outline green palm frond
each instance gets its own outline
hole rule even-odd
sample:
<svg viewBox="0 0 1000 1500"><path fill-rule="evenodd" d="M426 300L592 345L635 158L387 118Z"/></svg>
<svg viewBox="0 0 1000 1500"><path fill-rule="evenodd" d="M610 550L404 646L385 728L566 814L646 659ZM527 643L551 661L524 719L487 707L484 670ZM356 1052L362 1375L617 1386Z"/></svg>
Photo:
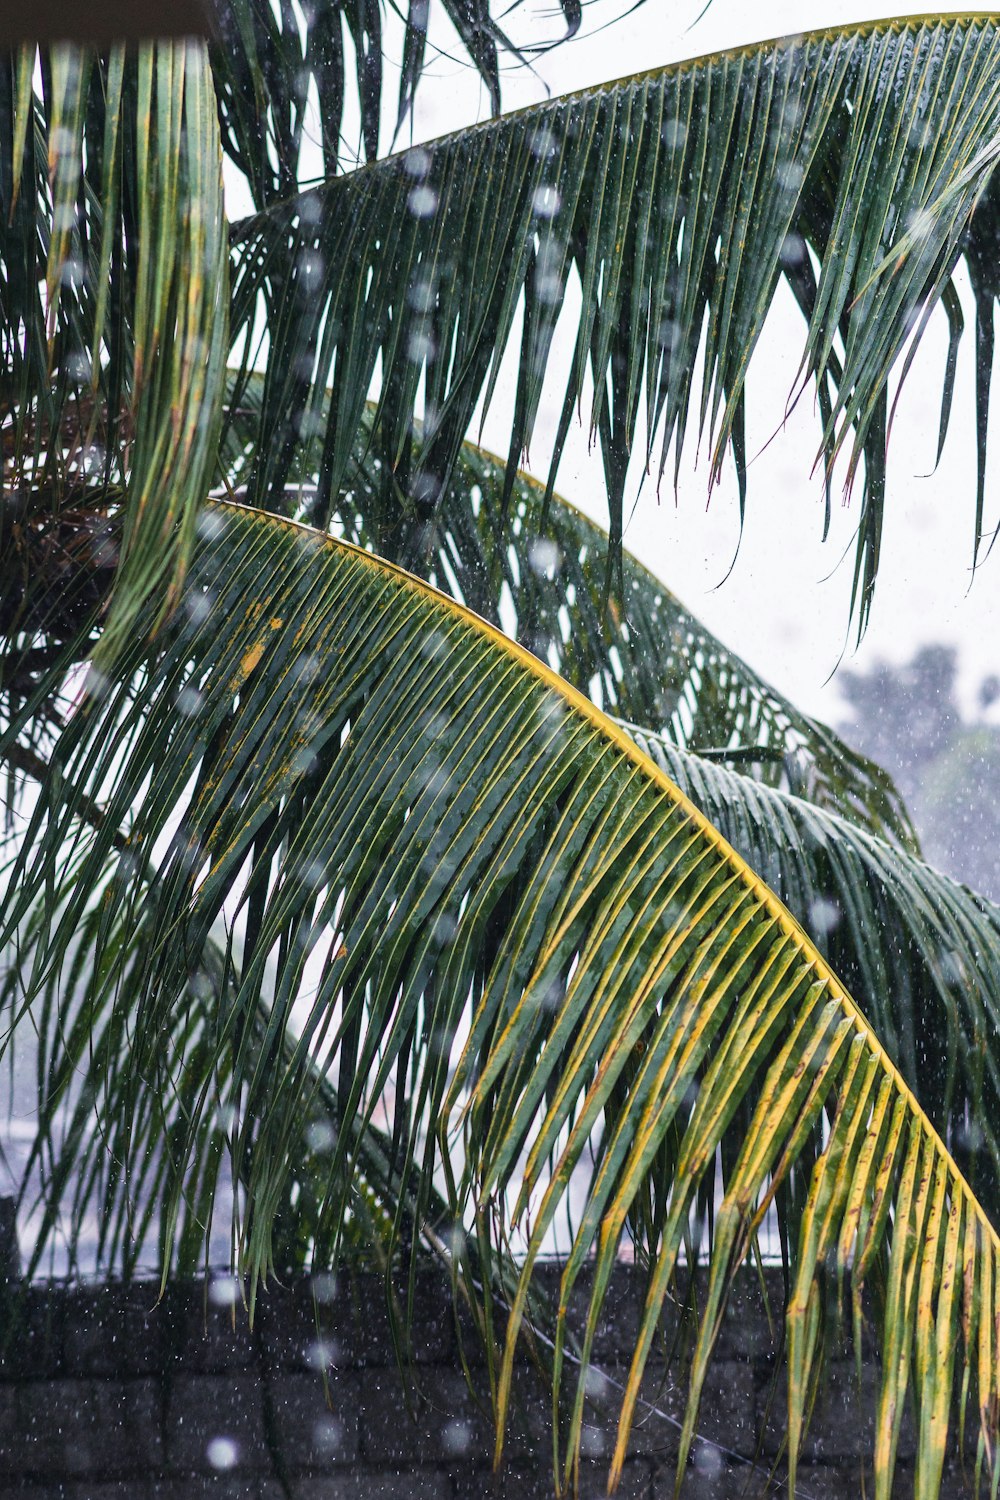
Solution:
<svg viewBox="0 0 1000 1500"><path fill-rule="evenodd" d="M221 156L211 73L202 43L143 44L133 56L120 45L102 57L86 49L57 45L39 59L40 93L35 88L36 49L27 47L0 67L0 115L6 122L0 171L0 254L6 271L0 308L0 337L7 358L0 410L4 434L4 485L15 502L4 517L4 606L8 636L32 613L22 576L38 579L40 556L56 531L92 529L106 554L108 518L123 512L122 556L100 653L109 659L151 598L165 614L174 604L193 537L194 522L215 466L227 347L227 239L222 197Z"/></svg>
<svg viewBox="0 0 1000 1500"><path fill-rule="evenodd" d="M30 1279L58 1253L60 1274L129 1276L158 1264L164 1276L195 1277L205 1266L206 1241L219 1262L231 1253L227 1220L235 1187L227 1171L231 1122L224 1106L213 1112L205 1103L233 1091L217 1046L217 1021L233 990L233 954L210 938L190 966L177 1024L164 1032L149 1076L171 1078L170 1090L138 1086L128 1066L130 1010L119 1003L119 989L133 984L150 940L142 904L126 914L108 910L108 876L93 889L77 935L76 952L64 971L50 975L31 1007L31 1047L45 1085L34 1141L21 1170L21 1203L34 1240L25 1273ZM274 1206L274 1257L279 1274L317 1265L314 1229L328 1188L326 1164L337 1143L340 1116L334 1086L317 1069L311 1109L300 1120L283 1199ZM394 1220L414 1242L420 1235L419 1212L444 1221L446 1206L433 1189L422 1195L414 1174L404 1181L394 1167L391 1143L371 1121L361 1130L353 1120L349 1153L354 1172L344 1186L342 1255L359 1248L375 1263L386 1247L365 1243L372 1195L391 1238ZM0 980L0 1011L13 1021L8 1045L16 1055L22 1044L16 1027L23 1003L19 967L11 965ZM21 965L30 966L45 906L39 905L18 933ZM203 1115L179 1198L178 1182L188 1121L201 1109ZM261 1006L249 1029L250 1047L264 1045L268 1012ZM97 973L87 969L96 947L111 951L114 960ZM102 1122L101 1148L94 1150L95 1113ZM290 1060L295 1038L284 1037L285 1052Z"/></svg>
<svg viewBox="0 0 1000 1500"><path fill-rule="evenodd" d="M426 1213L435 1169L442 1171L449 1221L477 1229L482 1260L520 1224L528 1249L510 1318L496 1411L502 1431L514 1352L535 1262L577 1167L597 1152L559 1294L563 1311L585 1263L595 1273L581 1367L568 1381L563 1315L556 1321L555 1394L570 1383L565 1474L577 1453L592 1337L613 1263L627 1232L651 1263L649 1288L622 1412L613 1476L619 1472L639 1383L670 1280L708 1213L711 1250L707 1296L692 1366L683 1463L725 1293L772 1203L794 1237L788 1318L792 1468L802 1430L801 1396L826 1342L816 1277L827 1263L850 1277L856 1296L876 1272L883 1288L883 1368L875 1455L878 1499L888 1495L904 1395L912 1391L921 1427L916 1492L935 1487L959 1371L971 1370L986 1441L996 1439L997 1235L872 1028L792 916L670 779L597 709L528 654L454 602L378 559L290 523L233 507L212 507L185 584L184 601L152 651L140 641L67 723L14 863L2 910L5 943L31 919L31 963L21 970L25 1004L38 1003L70 968L94 890L105 883L93 948L78 979L97 974L128 1030L124 1085L95 1104L129 1116L141 1091L174 1098L185 1061L163 1041L188 1036L192 976L215 926L225 920L228 983L216 1001L202 1088L173 1139L165 1234L173 1235L189 1187L203 1207L207 1128L223 1112L231 1174L247 1191L234 1216L234 1257L253 1277L266 1274L303 1124L317 1100L317 1068L335 1087L338 1131L314 1225L316 1244L336 1254L359 1139L394 1089L389 1142L402 1180L416 1167ZM116 937L142 907L143 948L123 962ZM36 900L59 870L72 868L57 902ZM104 805L101 822L80 815L83 793ZM77 1001L77 1026L86 1026L87 994Z"/></svg>
<svg viewBox="0 0 1000 1500"><path fill-rule="evenodd" d="M918 1092L921 1102L994 1220L1000 1219L1000 1145L993 1122L1000 1117L1000 1075L996 1050L1000 1035L1000 909L916 858L828 810L677 748L667 738L627 725L639 745L692 800L786 905L860 1002L864 1013Z"/></svg>
<svg viewBox="0 0 1000 1500"><path fill-rule="evenodd" d="M713 480L731 444L742 483L744 394L751 357L779 281L786 276L809 320L799 379L816 382L823 416L821 455L828 471L847 444L850 483L863 458L865 471L853 603L864 626L880 544L891 370L913 348L963 251L971 263L996 234L987 198L1000 119L1000 32L990 16L892 20L742 49L586 91L404 153L256 215L235 228L234 332L247 329L263 307L271 352L249 498L266 506L283 487L301 435L323 429L317 504L327 509L347 477L372 378L379 369L381 386L373 443L383 466L379 533L390 539L401 524L399 493L409 496L419 520L431 517L481 397L489 402L519 306L524 312L508 480L535 427L555 327L573 275L581 290L575 345L552 462L553 477L589 369L595 392L590 422L605 455L613 555L620 544L626 471L640 430L645 463L663 476L673 449L675 471L689 424L710 438ZM412 455L412 423L420 392L427 422L420 460ZM705 335L700 397L695 400L702 331Z"/></svg>
<svg viewBox="0 0 1000 1500"><path fill-rule="evenodd" d="M826 726L797 709L709 631L627 550L621 554L620 587L607 596L608 534L567 501L519 470L507 499L503 460L467 441L441 491L433 520L408 527L395 559L506 631L602 708L616 716L667 733L675 745L739 762L768 784L787 784L817 805L842 813L876 834L918 853L916 836L900 796L886 772L848 746ZM298 452L285 493L271 503L293 518L332 528L336 536L377 551L382 465L372 446L373 406L368 405L346 478L331 514L317 513L315 475L322 451L318 434ZM253 437L260 410L264 377L255 373L230 393L223 448L226 483L240 495L253 459ZM420 462L422 428L417 423L413 457Z"/></svg>
<svg viewBox="0 0 1000 1500"><path fill-rule="evenodd" d="M223 140L228 155L244 175L259 209L292 195L310 176L302 151L309 134L307 115L311 88L316 91L323 175L331 177L357 161L357 148L368 162L378 156L382 126L384 24L399 14L405 24L395 134L399 134L411 110L425 66L432 7L428 0L410 0L405 8L387 7L383 0L352 0L348 5L317 4L298 12L249 0L220 0L213 6L218 37L213 56ZM562 31L549 15L543 29L522 47L507 33L507 10L483 0L442 0L442 9L454 28L460 48L485 83L494 114L501 108L501 56L522 61L576 35L582 16L581 0L558 0ZM360 143L344 138L345 112L349 120L355 106L359 113ZM353 56L354 79L347 78Z"/></svg>

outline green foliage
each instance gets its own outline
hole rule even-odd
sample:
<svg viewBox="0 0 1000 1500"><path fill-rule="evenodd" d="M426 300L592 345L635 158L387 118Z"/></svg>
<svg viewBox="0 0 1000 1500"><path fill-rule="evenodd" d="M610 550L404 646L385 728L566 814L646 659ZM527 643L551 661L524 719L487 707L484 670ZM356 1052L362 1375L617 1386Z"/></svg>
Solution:
<svg viewBox="0 0 1000 1500"><path fill-rule="evenodd" d="M314 514L326 519L344 482L375 369L382 380L373 441L383 465L377 533L381 550L395 556L404 523L397 492L408 494L420 520L431 516L482 395L488 405L522 297L524 310L508 481L534 430L555 328L573 276L581 289L575 347L553 454L550 485L589 369L595 392L589 420L605 460L613 560L620 542L627 469L639 431L643 464L664 476L672 449L676 474L689 422L710 442L713 481L730 444L742 485L744 474L744 391L753 351L780 279L787 279L808 321L799 377L814 380L822 419L821 456L829 475L838 453L849 450L848 484L864 458L864 489L852 601L863 629L877 569L883 508L890 369L905 350L907 363L961 253L980 286L997 214L987 190L996 158L1000 37L993 19L978 17L883 22L720 54L556 100L393 157L267 209L235 227L234 330L265 318L271 349L249 493L252 503L274 505L302 434L324 433ZM419 462L410 452L418 391L428 414Z"/></svg>
<svg viewBox="0 0 1000 1500"><path fill-rule="evenodd" d="M300 32L285 12L231 0L220 47L150 45L133 54L27 50L0 69L0 336L4 342L0 746L15 801L0 895L7 1050L36 1036L39 1126L22 1189L40 1215L33 1267L63 1234L75 1259L93 1220L100 1266L132 1272L153 1243L163 1276L203 1261L221 1225L252 1302L271 1274L328 1267L349 1250L404 1276L430 1248L462 1279L488 1330L495 1295L508 1304L506 1345L488 1349L501 1447L516 1343L532 1305L532 1270L579 1185L553 1338L556 1482L574 1478L593 1337L615 1259L627 1244L649 1273L611 1474L619 1476L644 1365L678 1266L705 1255L708 1285L689 1371L681 1466L731 1281L773 1214L788 1262L787 1352L791 1479L831 1330L821 1289L848 1284L857 1340L869 1292L884 1358L876 1413L875 1500L888 1500L906 1398L918 1420L917 1495L936 1496L954 1410L979 1414L979 1463L998 1478L1000 1243L989 1218L1000 1192L997 910L925 867L892 779L774 692L620 548L630 456L676 474L689 426L709 438L713 479L729 446L744 477L743 407L751 354L782 277L808 320L798 384L815 382L827 476L840 452L865 473L853 606L864 625L880 549L891 369L908 361L939 300L953 332L941 407L944 440L961 318L951 273L964 255L976 293L979 354L990 348L997 231L992 178L1000 116L1000 33L991 17L911 19L807 36L685 64L553 102L378 162L380 8L317 6ZM609 497L609 535L553 495L554 470L589 371ZM548 485L520 475L571 278L579 283L576 343ZM467 442L477 403L489 400L519 310L522 330L510 455L498 460ZM496 103L499 18L445 2ZM305 99L314 82L326 104L323 184L300 192ZM353 41L366 167L343 173L345 29ZM228 227L222 209L221 149L245 172L258 212ZM426 8L411 5L398 110L405 116L424 61ZM591 1282L585 1335L571 1374L564 1311L585 1270ZM979 382L981 479L989 380ZM246 503L204 503L213 485Z"/></svg>
<svg viewBox="0 0 1000 1500"><path fill-rule="evenodd" d="M316 4L299 15L250 0L217 0L214 9L218 33L213 59L224 148L246 180L258 208L292 195L303 182L303 148L310 89L315 87L319 105L323 174L328 177L357 164L359 155L369 162L378 156L382 129L384 23L402 17L402 7L393 14L377 0L352 0L342 5ZM507 55L523 63L576 34L582 15L581 0L559 0L563 35L546 19L545 33L520 48L507 32L507 9L494 13L487 0L441 0L443 11L454 28L460 48L484 81L494 113L501 104L501 57ZM410 0L406 7L394 142L409 116L427 59L428 29L434 7L429 0ZM358 107L361 151L345 134L345 107ZM356 77L349 83L345 73L353 51Z"/></svg>
<svg viewBox="0 0 1000 1500"><path fill-rule="evenodd" d="M882 1484L889 1477L911 1362L930 1340L947 1368L994 1338L993 1300L974 1296L1000 1245L929 1120L857 1007L774 895L664 774L583 697L467 611L376 558L255 511L212 509L172 628L122 662L122 682L88 698L55 745L47 794L30 820L4 901L4 942L31 916L31 989L54 993L99 886L104 885L74 1024L76 1034L118 1043L98 1057L92 1087L102 1137L121 1142L104 1171L102 1219L113 1247L128 1234L132 1184L119 1163L146 1159L151 1122L175 1115L157 1167L163 1253L211 1216L223 1143L247 1206L233 1205L237 1265L256 1282L273 1269L275 1221L301 1168L301 1131L328 1070L335 1079L327 1183L315 1206L314 1252L337 1258L356 1183L371 1181L356 1148L392 1088L392 1152L417 1182L413 1219L442 1235L452 1223L480 1223L480 1269L522 1222L537 1195L500 1373L497 1418L503 1430L515 1344L535 1262L579 1165L597 1149L559 1299L564 1309L580 1271L596 1253L590 1312L567 1438L566 1478L576 1462L592 1336L625 1227L653 1268L611 1474L619 1472L644 1363L676 1262L711 1215L713 1250L680 1457L683 1463L726 1289L774 1197L795 1250L796 1298L790 1310L792 1457L818 1352L816 1264L851 1265L857 1324L865 1274L885 1260L885 1342L901 1352L885 1372L876 1461ZM935 1385L914 1386L924 1438L918 1480L940 1473L945 1429ZM225 912L230 936L209 1017L193 961ZM71 850L73 883L58 910L34 904L48 872ZM42 1091L50 1109L70 1081L61 1044ZM993 1407L997 1360L978 1367L984 1421ZM100 826L79 826L82 789L105 810ZM959 1342L956 1263L968 1285ZM563 1321L556 1322L555 1388L562 1381ZM430 1195L438 1168L447 1182L440 1207ZM141 927L141 948L121 940Z"/></svg>
<svg viewBox="0 0 1000 1500"><path fill-rule="evenodd" d="M440 496L433 521L411 525L399 561L516 638L570 683L612 714L668 733L675 744L753 767L756 776L773 784L790 784L819 806L835 809L877 834L915 851L917 843L906 810L889 777L873 761L857 755L831 730L800 712L700 624L657 578L625 551L619 564L620 589L605 594L610 555L607 534L574 507L519 471L507 496L503 461L467 441ZM334 527L345 539L376 551L383 467L373 447L373 407L368 407L337 505ZM242 495L252 461L263 381L256 375L229 395L225 450L226 482ZM322 445L316 437L301 449L280 506L286 514L311 523L317 515L315 473ZM412 454L418 463L422 455L422 431L418 426Z"/></svg>
<svg viewBox="0 0 1000 1500"><path fill-rule="evenodd" d="M6 273L0 316L0 336L6 349L4 481L22 503L17 522L54 520L65 509L102 515L124 502L124 525L114 607L102 636L98 654L107 666L148 600L159 603L151 629L173 608L191 547L195 520L215 468L228 343L227 244L214 92L205 47L195 42L144 44L132 58L116 46L104 60L69 46L54 47L44 61L41 99L32 91L34 48L0 65L0 116L6 119L0 248ZM6 548L8 598L15 569L26 561L16 535ZM34 270L43 246L45 280Z"/></svg>
<svg viewBox="0 0 1000 1500"><path fill-rule="evenodd" d="M1000 1061L985 1043L1000 1026L1000 909L930 866L828 810L683 751L665 737L634 728L635 740L689 796L784 902L845 982L903 1071L918 1086L921 1102L995 1220L1000 1216L1000 1147L993 1123L1000 1115Z"/></svg>

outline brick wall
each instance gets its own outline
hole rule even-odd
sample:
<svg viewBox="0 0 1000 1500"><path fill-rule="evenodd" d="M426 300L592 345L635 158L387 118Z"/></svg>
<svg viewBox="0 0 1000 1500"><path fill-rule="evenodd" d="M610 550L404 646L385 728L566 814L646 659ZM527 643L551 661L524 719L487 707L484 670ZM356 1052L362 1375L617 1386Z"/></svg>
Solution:
<svg viewBox="0 0 1000 1500"><path fill-rule="evenodd" d="M321 1331L308 1286L272 1290L260 1300L252 1329L228 1282L171 1286L161 1301L150 1283L82 1289L32 1287L8 1316L6 1346L0 1359L0 1496L20 1500L317 1500L531 1500L552 1495L549 1407L534 1369L519 1369L514 1383L519 1399L499 1474L491 1473L491 1432L461 1373L450 1291L430 1272L418 1285L410 1405L393 1356L380 1281L344 1274L320 1305ZM780 1421L768 1421L769 1406L783 1409L783 1383L770 1403L776 1352L759 1289L748 1278L730 1310L706 1391L695 1449L682 1493L687 1500L724 1500L787 1492L767 1477L780 1452ZM860 1398L846 1348L815 1417L798 1493L813 1500L856 1500L862 1493L860 1456L871 1449L875 1373L867 1350ZM582 1497L603 1496L622 1379L638 1310L639 1283L634 1271L621 1266L598 1337L580 1489ZM660 1358L655 1359L643 1390L650 1403L636 1428L620 1493L622 1500L668 1500L673 1489L681 1399ZM904 1427L897 1494L912 1494L913 1429ZM960 1465L946 1476L945 1497L971 1494L971 1464L967 1489ZM775 1281L771 1302L780 1308L780 1288Z"/></svg>

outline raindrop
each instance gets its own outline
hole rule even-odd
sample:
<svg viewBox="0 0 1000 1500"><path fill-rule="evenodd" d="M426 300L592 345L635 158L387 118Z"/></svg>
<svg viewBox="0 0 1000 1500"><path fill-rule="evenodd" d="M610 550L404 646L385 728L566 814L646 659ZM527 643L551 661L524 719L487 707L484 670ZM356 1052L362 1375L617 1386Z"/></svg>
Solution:
<svg viewBox="0 0 1000 1500"><path fill-rule="evenodd" d="M535 189L532 199L532 210L536 216L546 219L552 219L559 210L561 203L561 197L557 189L551 185L541 185Z"/></svg>
<svg viewBox="0 0 1000 1500"><path fill-rule="evenodd" d="M438 204L438 194L429 186L422 184L413 188L408 195L407 204L409 210L416 218L426 218L434 213Z"/></svg>
<svg viewBox="0 0 1000 1500"><path fill-rule="evenodd" d="M110 686L109 678L95 666L91 663L84 686L84 692L88 697L99 700L106 696Z"/></svg>
<svg viewBox="0 0 1000 1500"><path fill-rule="evenodd" d="M187 593L184 602L184 609L192 623L197 625L206 621L211 614L212 596L206 589Z"/></svg>
<svg viewBox="0 0 1000 1500"><path fill-rule="evenodd" d="M535 130L530 139L529 148L535 158L541 160L554 155L558 147L558 138L554 131L547 125L541 125Z"/></svg>
<svg viewBox="0 0 1000 1500"><path fill-rule="evenodd" d="M418 718L417 723L421 733L433 740L437 740L447 732L449 721L446 715L435 712L424 712Z"/></svg>
<svg viewBox="0 0 1000 1500"><path fill-rule="evenodd" d="M432 277L428 275L421 277L415 277L408 288L407 295L407 300L410 306L419 312L425 313L430 311L434 308L436 301L436 287Z"/></svg>
<svg viewBox="0 0 1000 1500"><path fill-rule="evenodd" d="M801 236L793 232L785 235L780 252L780 259L783 266L790 267L800 264L806 257L806 247L805 242Z"/></svg>
<svg viewBox="0 0 1000 1500"><path fill-rule="evenodd" d="M203 541L212 541L221 536L225 526L225 522L220 511L204 508L199 513L196 525L197 535Z"/></svg>
<svg viewBox="0 0 1000 1500"><path fill-rule="evenodd" d="M60 281L63 286L72 289L78 288L83 284L85 272L83 262L75 257L65 260L60 272Z"/></svg>
<svg viewBox="0 0 1000 1500"><path fill-rule="evenodd" d="M68 127L61 126L51 130L49 138L49 152L50 158L76 156L78 151L76 136Z"/></svg>
<svg viewBox="0 0 1000 1500"><path fill-rule="evenodd" d="M436 502L441 492L441 483L439 477L430 473L421 473L416 476L410 485L410 494L416 502L432 504Z"/></svg>
<svg viewBox="0 0 1000 1500"><path fill-rule="evenodd" d="M299 656L290 669L292 675L296 677L300 682L308 684L316 680L320 674L321 670L320 658L314 653L306 652Z"/></svg>
<svg viewBox="0 0 1000 1500"><path fill-rule="evenodd" d="M701 1479L714 1480L720 1476L723 1465L722 1457L717 1448L706 1443L702 1443L697 1448L694 1455L694 1466Z"/></svg>
<svg viewBox="0 0 1000 1500"><path fill-rule="evenodd" d="M449 655L449 644L447 636L441 632L432 630L427 633L421 641L419 649L420 655L429 660L441 660Z"/></svg>
<svg viewBox="0 0 1000 1500"><path fill-rule="evenodd" d="M825 936L835 930L842 920L842 913L838 904L825 898L819 898L810 904L810 923L814 932L821 936Z"/></svg>
<svg viewBox="0 0 1000 1500"><path fill-rule="evenodd" d="M209 1299L213 1305L221 1307L233 1307L239 1299L239 1283L236 1277L228 1276L219 1276L212 1279L209 1288Z"/></svg>
<svg viewBox="0 0 1000 1500"><path fill-rule="evenodd" d="M600 1458L605 1454L607 1442L605 1433L598 1428L585 1426L582 1430L580 1441L580 1451L583 1456L591 1458Z"/></svg>
<svg viewBox="0 0 1000 1500"><path fill-rule="evenodd" d="M974 1153L983 1150L985 1143L985 1134L981 1126L973 1120L960 1123L956 1131L956 1144L970 1153Z"/></svg>
<svg viewBox="0 0 1000 1500"><path fill-rule="evenodd" d="M316 411L306 408L298 415L297 424L299 435L305 442L313 438L321 435L323 431L323 422L321 416ZM311 373L311 362L309 374Z"/></svg>
<svg viewBox="0 0 1000 1500"><path fill-rule="evenodd" d="M449 785L449 777L445 772L430 762L423 770L420 778L428 795L432 799L436 798L447 790Z"/></svg>
<svg viewBox="0 0 1000 1500"><path fill-rule="evenodd" d="M429 333L423 330L414 330L410 333L407 343L407 358L413 363L419 364L432 361L435 353L436 347L433 339Z"/></svg>
<svg viewBox="0 0 1000 1500"><path fill-rule="evenodd" d="M312 1291L316 1302L324 1305L332 1303L336 1297L337 1281L334 1273L327 1271L314 1273L312 1280Z"/></svg>
<svg viewBox="0 0 1000 1500"><path fill-rule="evenodd" d="M335 1342L321 1339L317 1339L309 1344L305 1352L306 1362L313 1368L320 1371L325 1371L334 1367L340 1352L339 1347Z"/></svg>
<svg viewBox="0 0 1000 1500"><path fill-rule="evenodd" d="M555 978L544 989L532 988L525 994L525 1005L533 1006L544 1012L555 1013L561 1005L564 995L564 989L559 979Z"/></svg>
<svg viewBox="0 0 1000 1500"><path fill-rule="evenodd" d="M556 543L550 539L541 538L532 542L529 551L529 565L538 576L552 577L559 568L562 561L562 554Z"/></svg>
<svg viewBox="0 0 1000 1500"><path fill-rule="evenodd" d="M916 240L927 240L933 235L936 225L935 215L927 208L913 211L908 217L906 223L907 232Z"/></svg>
<svg viewBox="0 0 1000 1500"><path fill-rule="evenodd" d="M539 300L550 305L555 305L560 299L562 289L558 254L554 246L546 243L540 247L535 261L533 286L535 293Z"/></svg>
<svg viewBox="0 0 1000 1500"><path fill-rule="evenodd" d="M680 324L670 319L663 319L658 330L658 339L659 347L664 350L670 350L676 342L679 342L682 336L682 329Z"/></svg>
<svg viewBox="0 0 1000 1500"><path fill-rule="evenodd" d="M424 179L429 173L432 159L429 151L421 147L415 147L407 152L403 159L403 168L407 175L416 179Z"/></svg>
<svg viewBox="0 0 1000 1500"><path fill-rule="evenodd" d="M291 759L289 770L292 775L307 775L317 766L317 754L308 746L302 746L296 750Z"/></svg>
<svg viewBox="0 0 1000 1500"><path fill-rule="evenodd" d="M192 995L201 1002L205 1003L211 1000L215 993L214 986L206 973L201 970L195 970L189 976L189 985Z"/></svg>
<svg viewBox="0 0 1000 1500"><path fill-rule="evenodd" d="M336 1144L336 1135L331 1125L328 1121L320 1119L311 1122L306 1131L306 1142L310 1149L318 1154L331 1152Z"/></svg>
<svg viewBox="0 0 1000 1500"><path fill-rule="evenodd" d="M547 694L539 703L537 709L539 728L549 729L555 727L565 718L567 711L566 707L562 700L553 694Z"/></svg>
<svg viewBox="0 0 1000 1500"><path fill-rule="evenodd" d="M66 361L66 371L70 380L83 383L90 380L92 369L90 356L84 350L78 350L68 355Z"/></svg>
<svg viewBox="0 0 1000 1500"><path fill-rule="evenodd" d="M443 945L451 941L457 930L457 923L454 917L448 913L443 913L437 920L435 931L439 943Z"/></svg>
<svg viewBox="0 0 1000 1500"><path fill-rule="evenodd" d="M685 146L687 131L685 125L678 120L666 121L662 128L661 137L664 145L669 151L680 150Z"/></svg>
<svg viewBox="0 0 1000 1500"><path fill-rule="evenodd" d="M441 1444L444 1452L450 1456L458 1456L467 1453L470 1449L472 1442L472 1433L470 1425L464 1421L455 1419L446 1423L441 1432Z"/></svg>
<svg viewBox="0 0 1000 1500"><path fill-rule="evenodd" d="M318 860L304 860L298 868L297 873L298 877L306 887L315 889L323 885L326 879L326 871L322 862Z"/></svg>
<svg viewBox="0 0 1000 1500"><path fill-rule="evenodd" d="M185 685L177 695L176 706L179 713L185 717L192 717L198 714L204 703L204 695L200 690L190 685Z"/></svg>
<svg viewBox="0 0 1000 1500"><path fill-rule="evenodd" d="M324 268L323 260L317 251L311 250L302 253L298 258L297 264L298 284L302 293L308 295L318 290L322 279Z"/></svg>
<svg viewBox="0 0 1000 1500"><path fill-rule="evenodd" d="M234 1440L226 1436L221 1435L211 1439L207 1446L206 1452L209 1463L215 1470L224 1471L233 1468L237 1463L239 1455L238 1446Z"/></svg>
<svg viewBox="0 0 1000 1500"><path fill-rule="evenodd" d="M781 129L786 138L791 131L801 122L803 110L800 102L795 99L787 99L783 108L780 121Z"/></svg>
<svg viewBox="0 0 1000 1500"><path fill-rule="evenodd" d="M316 1447L323 1455L331 1455L341 1447L343 1438L343 1428L341 1423L331 1416L322 1416L313 1426L313 1439Z"/></svg>
<svg viewBox="0 0 1000 1500"><path fill-rule="evenodd" d="M106 450L99 443L92 443L84 448L81 458L82 466L85 473L92 474L98 474L104 467L106 459Z"/></svg>
<svg viewBox="0 0 1000 1500"><path fill-rule="evenodd" d="M594 1366L590 1366L587 1371L586 1380L586 1394L588 1399L596 1404L601 1405L610 1403L614 1397L614 1389L610 1380L604 1372Z"/></svg>
<svg viewBox="0 0 1000 1500"><path fill-rule="evenodd" d="M776 169L776 176L781 187L790 193L797 193L801 187L804 179L804 169L802 164L794 160L787 160L779 163Z"/></svg>

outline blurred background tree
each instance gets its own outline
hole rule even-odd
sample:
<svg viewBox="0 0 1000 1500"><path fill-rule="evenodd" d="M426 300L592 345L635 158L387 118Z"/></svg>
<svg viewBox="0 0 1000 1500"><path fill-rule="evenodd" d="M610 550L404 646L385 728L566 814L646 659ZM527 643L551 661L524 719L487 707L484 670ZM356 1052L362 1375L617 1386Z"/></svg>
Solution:
<svg viewBox="0 0 1000 1500"><path fill-rule="evenodd" d="M1000 898L1000 802L982 794L982 789L1000 784L1000 728L988 714L1000 695L1000 678L985 676L977 686L972 715L963 713L958 692L959 663L954 647L938 645L923 647L901 666L881 661L867 672L844 669L837 678L850 707L840 727L849 742L890 772L914 820L927 861L997 902Z"/></svg>

